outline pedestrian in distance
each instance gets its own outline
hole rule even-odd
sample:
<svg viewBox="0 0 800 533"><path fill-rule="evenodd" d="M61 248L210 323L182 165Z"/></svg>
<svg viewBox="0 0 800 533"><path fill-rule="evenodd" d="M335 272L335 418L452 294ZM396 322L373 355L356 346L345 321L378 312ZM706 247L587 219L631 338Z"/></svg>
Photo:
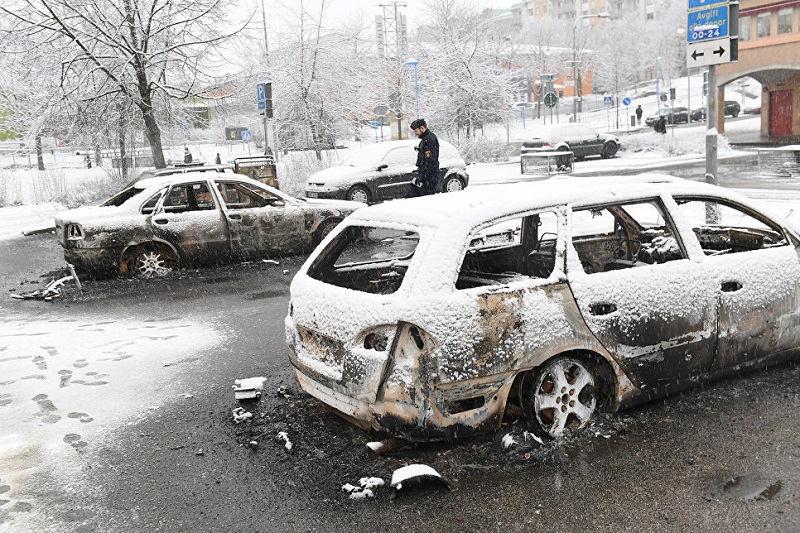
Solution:
<svg viewBox="0 0 800 533"><path fill-rule="evenodd" d="M419 118L411 122L410 127L420 140L419 145L415 148L417 152L417 170L410 184L406 197L409 198L435 194L439 180L439 144L437 136L427 128L426 120Z"/></svg>
<svg viewBox="0 0 800 533"><path fill-rule="evenodd" d="M655 122L654 127L655 131L659 133L665 134L667 133L666 124L666 120L664 116L665 115L661 115L657 121Z"/></svg>
<svg viewBox="0 0 800 533"><path fill-rule="evenodd" d="M221 158L219 153L216 153L215 164L221 164Z"/></svg>
<svg viewBox="0 0 800 533"><path fill-rule="evenodd" d="M184 152L184 163L191 163L193 159L192 155L189 150L188 147L185 147Z"/></svg>
<svg viewBox="0 0 800 533"><path fill-rule="evenodd" d="M641 120L643 113L643 109L642 111L641 105L638 105L635 111L635 113L637 121L637 125L641 126Z"/></svg>

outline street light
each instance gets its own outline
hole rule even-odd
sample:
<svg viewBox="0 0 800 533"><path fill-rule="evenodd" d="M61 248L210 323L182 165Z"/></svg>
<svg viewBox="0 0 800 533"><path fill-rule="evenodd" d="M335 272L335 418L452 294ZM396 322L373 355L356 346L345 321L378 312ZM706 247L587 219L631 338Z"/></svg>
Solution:
<svg viewBox="0 0 800 533"><path fill-rule="evenodd" d="M582 15L576 18L573 25L573 77L575 90L575 94L573 100L573 121L577 123L577 116L578 98L581 97L582 93L581 83L578 77L577 45L576 36L577 25L580 20L588 18L608 18L611 16L606 12L602 12L596 14Z"/></svg>
<svg viewBox="0 0 800 533"><path fill-rule="evenodd" d="M521 85L521 91L522 103L521 107L522 109L522 121L523 129L526 129L526 99L527 87L528 83L526 80L522 80Z"/></svg>
<svg viewBox="0 0 800 533"><path fill-rule="evenodd" d="M419 103L418 82L417 67L418 63L417 60L412 58L413 59L409 59L404 63L407 65L412 65L414 68L415 90L416 115L416 118L419 118L420 114L419 113Z"/></svg>

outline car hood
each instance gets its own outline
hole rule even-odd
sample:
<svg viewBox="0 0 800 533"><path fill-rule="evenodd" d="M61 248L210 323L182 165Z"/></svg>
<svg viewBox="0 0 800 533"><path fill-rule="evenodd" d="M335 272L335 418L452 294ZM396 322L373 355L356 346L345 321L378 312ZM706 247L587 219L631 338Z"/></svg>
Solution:
<svg viewBox="0 0 800 533"><path fill-rule="evenodd" d="M314 174L308 178L307 183L322 183L326 185L344 185L358 182L369 176L373 175L378 172L370 167L358 167L339 165L325 169Z"/></svg>
<svg viewBox="0 0 800 533"><path fill-rule="evenodd" d="M60 222L69 223L84 223L96 220L110 220L119 217L130 217L137 214L137 211L132 211L119 206L82 206L57 213L55 216L56 223Z"/></svg>

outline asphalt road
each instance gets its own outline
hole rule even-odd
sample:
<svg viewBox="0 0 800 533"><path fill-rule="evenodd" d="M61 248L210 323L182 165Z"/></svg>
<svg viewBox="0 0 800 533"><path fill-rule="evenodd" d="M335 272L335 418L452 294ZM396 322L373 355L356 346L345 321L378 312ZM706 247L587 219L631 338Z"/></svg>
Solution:
<svg viewBox="0 0 800 533"><path fill-rule="evenodd" d="M455 531L800 531L800 365L787 365L748 374L614 415L604 414L583 435L544 446L526 438L513 419L499 433L452 443L404 446L382 457L368 451L365 444L378 438L348 425L298 390L291 377L282 335L290 281L302 260L294 257L275 264L261 263L185 272L170 279L142 282L128 280L84 281L82 295L70 286L60 301L0 301L0 465L0 531ZM61 273L60 252L52 234L0 242L0 276L2 295L37 288ZM450 482L413 484L396 492L387 486L394 470L412 462L432 466ZM237 403L231 389L234 378L265 376L265 395L259 402ZM386 481L369 501L352 501L340 487L372 475ZM109 342L140 323L156 329L159 334L131 338L125 348L93 340L92 329ZM255 417L238 425L233 421L232 409L243 406ZM20 336L32 339L30 352L14 352ZM67 325L63 331L45 338L49 324ZM516 443L505 450L500 439L510 432ZM14 374L9 371L27 363L31 368ZM292 445L291 451L278 433L285 432Z"/></svg>

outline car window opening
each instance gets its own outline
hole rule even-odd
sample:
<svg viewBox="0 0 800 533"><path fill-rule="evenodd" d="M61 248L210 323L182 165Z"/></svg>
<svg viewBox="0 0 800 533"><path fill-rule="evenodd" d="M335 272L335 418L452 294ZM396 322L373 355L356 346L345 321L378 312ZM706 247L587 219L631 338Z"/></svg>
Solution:
<svg viewBox="0 0 800 533"><path fill-rule="evenodd" d="M416 232L387 228L351 226L336 237L310 267L308 273L311 278L337 286L374 294L392 294L399 289L418 244L419 236Z"/></svg>
<svg viewBox="0 0 800 533"><path fill-rule="evenodd" d="M572 244L586 273L592 273L655 265L685 258L685 253L675 236L676 232L659 204L653 201L633 204L594 207L573 212L572 217Z"/></svg>
<svg viewBox="0 0 800 533"><path fill-rule="evenodd" d="M456 284L456 289L464 289L494 285L504 285L511 282L533 278L548 278L555 267L556 255L557 217L554 212L544 212L503 221L481 229L470 237L469 246L462 264Z"/></svg>

